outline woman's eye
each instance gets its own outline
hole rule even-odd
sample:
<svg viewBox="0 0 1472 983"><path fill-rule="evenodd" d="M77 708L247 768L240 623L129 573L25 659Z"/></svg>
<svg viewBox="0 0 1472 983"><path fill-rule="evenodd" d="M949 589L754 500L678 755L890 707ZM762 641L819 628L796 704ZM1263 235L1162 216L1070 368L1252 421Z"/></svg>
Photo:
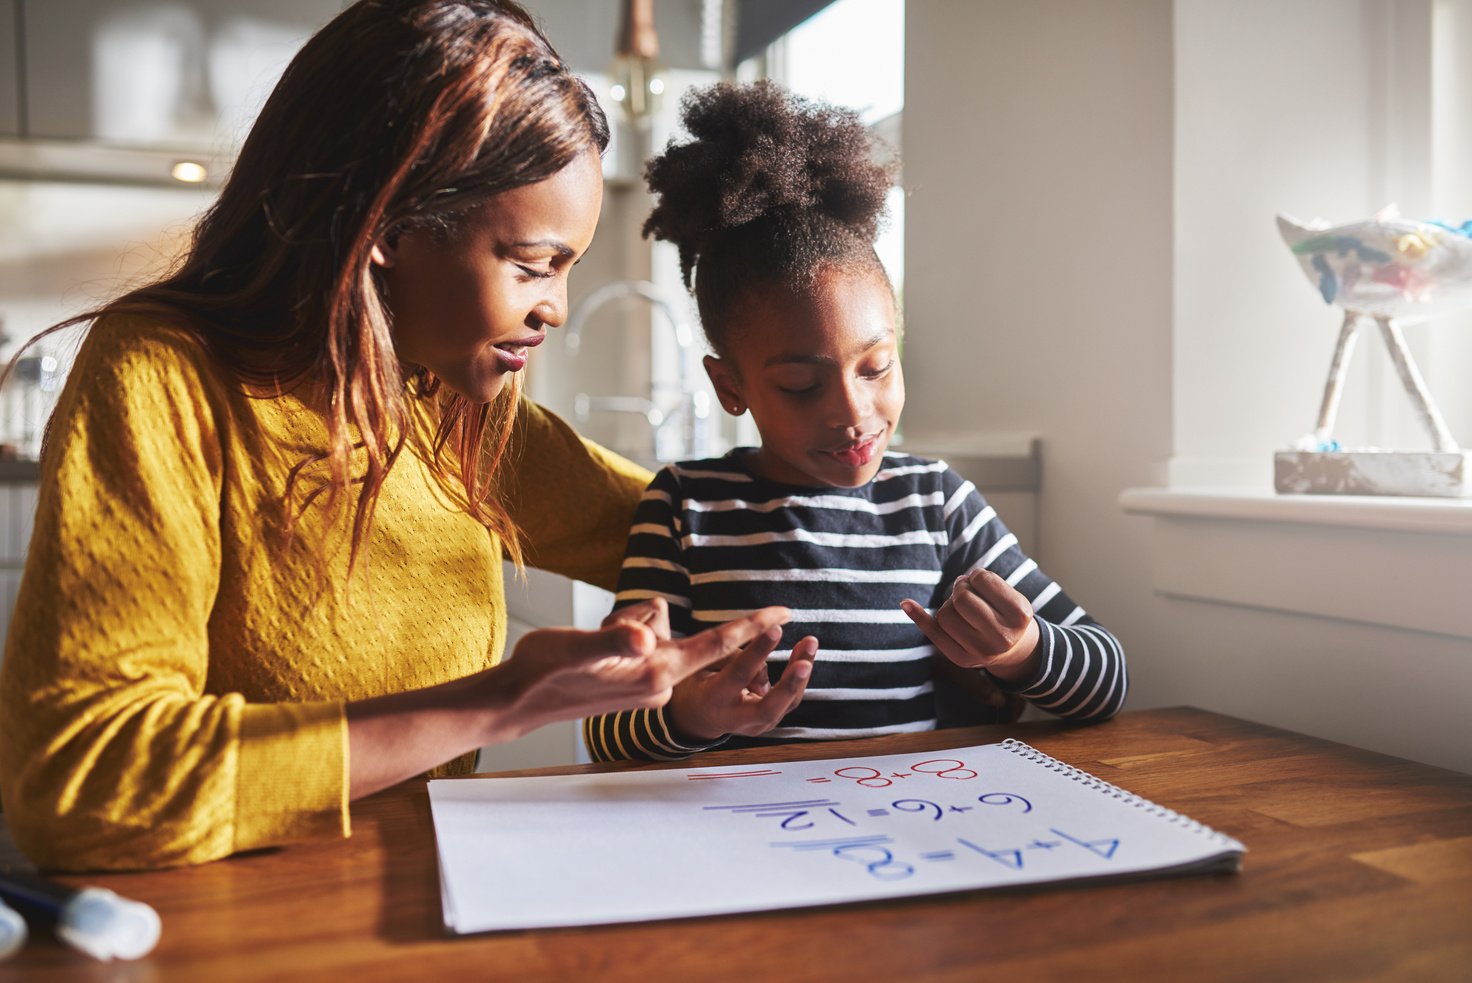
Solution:
<svg viewBox="0 0 1472 983"><path fill-rule="evenodd" d="M865 373L867 378L875 379L880 378L889 373L896 362L892 359L882 367Z"/></svg>
<svg viewBox="0 0 1472 983"><path fill-rule="evenodd" d="M557 270L553 269L543 270L517 263L517 268L523 272L526 276L537 279L550 278L556 275Z"/></svg>
<svg viewBox="0 0 1472 983"><path fill-rule="evenodd" d="M811 395L817 392L819 387L816 383L803 387L778 386L779 391L790 396L802 396Z"/></svg>

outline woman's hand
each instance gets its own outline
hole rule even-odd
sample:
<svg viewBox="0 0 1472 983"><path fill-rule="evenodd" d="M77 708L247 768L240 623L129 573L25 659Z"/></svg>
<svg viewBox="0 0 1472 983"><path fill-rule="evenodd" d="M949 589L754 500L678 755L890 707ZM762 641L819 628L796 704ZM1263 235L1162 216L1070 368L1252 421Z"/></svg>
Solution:
<svg viewBox="0 0 1472 983"><path fill-rule="evenodd" d="M791 616L787 608L769 607L684 639L671 640L663 601L627 609L633 612L596 631L551 628L525 634L509 660L470 677L430 687L348 703L349 798L358 799L480 746L516 739L544 724L623 709L664 705L676 684L708 665L738 655L749 642L766 638Z"/></svg>
<svg viewBox="0 0 1472 983"><path fill-rule="evenodd" d="M601 623L601 627L605 629L620 623L631 623L646 624L654 631L657 638L667 640L671 638L671 631L668 610L668 603L664 597L654 597L610 612Z"/></svg>
<svg viewBox="0 0 1472 983"><path fill-rule="evenodd" d="M906 599L900 606L944 656L957 665L967 668L985 668L992 676L1019 683L1035 675L1039 632L1029 600L990 570L978 569L956 580L950 596L933 617L917 602Z"/></svg>
<svg viewBox="0 0 1472 983"><path fill-rule="evenodd" d="M680 640L669 639L667 611L661 598L646 605L636 605L612 614L601 630L590 632L556 628L530 632L522 638L509 661L491 672L503 671L501 682L515 695L491 741L510 739L546 723L624 709L661 706L669 700L676 684L714 662L749 665L754 651L764 660L790 613L784 608L770 607Z"/></svg>
<svg viewBox="0 0 1472 983"><path fill-rule="evenodd" d="M770 683L766 660L782 637L780 629L772 628L746 644L740 652L723 663L699 671L675 687L667 712L668 721L683 735L705 742L714 741L728 734L759 735L772 728L802 700L818 648L817 638L807 636L794 645L788 664L775 686Z"/></svg>

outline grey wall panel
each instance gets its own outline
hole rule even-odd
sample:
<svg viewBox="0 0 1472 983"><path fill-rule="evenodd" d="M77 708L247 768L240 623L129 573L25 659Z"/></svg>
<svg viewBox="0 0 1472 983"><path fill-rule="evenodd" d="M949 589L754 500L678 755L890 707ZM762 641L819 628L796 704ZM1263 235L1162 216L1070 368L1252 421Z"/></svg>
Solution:
<svg viewBox="0 0 1472 983"><path fill-rule="evenodd" d="M21 136L21 104L20 67L17 30L18 0L0 0L0 136Z"/></svg>

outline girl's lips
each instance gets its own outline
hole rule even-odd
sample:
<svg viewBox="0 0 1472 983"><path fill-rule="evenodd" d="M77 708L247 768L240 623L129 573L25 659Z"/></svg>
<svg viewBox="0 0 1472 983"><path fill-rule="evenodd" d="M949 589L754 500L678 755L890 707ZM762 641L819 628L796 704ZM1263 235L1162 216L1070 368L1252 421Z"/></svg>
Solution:
<svg viewBox="0 0 1472 983"><path fill-rule="evenodd" d="M879 446L879 435L876 434L853 444L828 453L841 463L849 467L861 467L869 463L873 458Z"/></svg>

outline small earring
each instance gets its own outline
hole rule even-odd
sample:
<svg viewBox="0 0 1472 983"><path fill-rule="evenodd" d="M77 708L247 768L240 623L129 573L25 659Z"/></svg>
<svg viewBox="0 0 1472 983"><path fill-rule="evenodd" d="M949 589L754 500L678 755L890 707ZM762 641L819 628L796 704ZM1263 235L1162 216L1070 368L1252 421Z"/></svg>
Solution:
<svg viewBox="0 0 1472 983"><path fill-rule="evenodd" d="M727 409L730 414L734 416L738 416L745 412L745 408L740 402L733 402L727 406Z"/></svg>

